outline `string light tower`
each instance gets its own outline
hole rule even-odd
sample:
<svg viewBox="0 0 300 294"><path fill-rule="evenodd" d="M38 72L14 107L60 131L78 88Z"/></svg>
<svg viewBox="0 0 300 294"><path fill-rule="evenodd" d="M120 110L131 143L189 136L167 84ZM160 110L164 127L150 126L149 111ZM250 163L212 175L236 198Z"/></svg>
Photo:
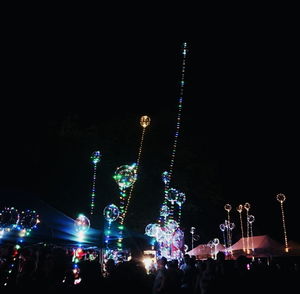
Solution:
<svg viewBox="0 0 300 294"><path fill-rule="evenodd" d="M244 233L243 226L242 215L243 205L241 204L236 208L239 214L240 222L241 231L242 237L243 250L245 253L245 246Z"/></svg>
<svg viewBox="0 0 300 294"><path fill-rule="evenodd" d="M280 193L276 195L276 198L277 200L280 204L282 219L282 223L284 235L285 248L285 252L289 253L288 243L287 232L286 230L285 217L283 205L284 201L285 203L286 197L284 194Z"/></svg>
<svg viewBox="0 0 300 294"><path fill-rule="evenodd" d="M90 211L90 215L93 215L94 213L95 202L96 190L96 179L97 165L100 161L101 157L101 155L100 151L96 151L92 153L91 158L93 165L93 172L92 189L91 196Z"/></svg>
<svg viewBox="0 0 300 294"><path fill-rule="evenodd" d="M176 128L173 145L172 148L171 158L169 168L169 170L164 172L163 175L163 180L165 184L164 192L165 195L162 207L168 204L168 202L170 183L172 179L174 165L177 146L181 123L182 108L183 102L183 98L185 82L186 62L187 54L188 50L187 47L187 43L183 43L182 54L183 55L181 72L180 89L180 93L178 103L178 110ZM168 218L173 219L173 215L174 205L175 201L171 201L170 216ZM160 215L158 222L162 223L164 219L161 215L161 212ZM181 209L181 204L180 206L180 211ZM181 210L180 213L181 215Z"/></svg>
<svg viewBox="0 0 300 294"><path fill-rule="evenodd" d="M137 159L136 163L135 172L137 175L140 162L142 151L145 133L146 129L150 124L151 120L148 116L145 115L140 118L140 124L142 127L142 133L140 142L139 147ZM124 223L127 212L130 202L131 199L134 186L134 183L133 183L130 188L128 195L128 198L125 206L124 211L120 220L120 224L123 225Z"/></svg>
<svg viewBox="0 0 300 294"><path fill-rule="evenodd" d="M247 246L246 251L248 255L250 253L249 238L250 229L248 220L250 207L251 207L250 203L246 202L244 205L244 207L246 211L246 215L247 229Z"/></svg>

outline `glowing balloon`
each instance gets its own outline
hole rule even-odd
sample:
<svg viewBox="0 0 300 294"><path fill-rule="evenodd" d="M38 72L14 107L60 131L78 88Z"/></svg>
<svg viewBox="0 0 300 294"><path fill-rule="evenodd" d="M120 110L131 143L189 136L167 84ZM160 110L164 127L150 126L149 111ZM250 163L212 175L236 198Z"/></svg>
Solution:
<svg viewBox="0 0 300 294"><path fill-rule="evenodd" d="M255 220L255 217L252 215L248 215L248 221L251 225Z"/></svg>
<svg viewBox="0 0 300 294"><path fill-rule="evenodd" d="M119 186L120 189L122 190L128 188L134 184L137 178L137 166L135 163L131 165L123 165L117 168L113 177Z"/></svg>
<svg viewBox="0 0 300 294"><path fill-rule="evenodd" d="M5 208L0 213L0 228L7 229L9 229L8 230L13 228L16 227L19 222L20 217L18 211L13 207L9 208L7 207Z"/></svg>
<svg viewBox="0 0 300 294"><path fill-rule="evenodd" d="M145 229L145 234L151 237L156 237L160 228L158 224L148 224Z"/></svg>
<svg viewBox="0 0 300 294"><path fill-rule="evenodd" d="M226 231L225 230L225 225L224 224L220 224L219 227L222 232Z"/></svg>
<svg viewBox="0 0 300 294"><path fill-rule="evenodd" d="M188 246L186 243L184 246L184 252L187 252L189 247Z"/></svg>
<svg viewBox="0 0 300 294"><path fill-rule="evenodd" d="M281 204L282 203L286 200L286 196L284 194L280 193L281 194L277 194L276 196L277 202L278 200Z"/></svg>
<svg viewBox="0 0 300 294"><path fill-rule="evenodd" d="M241 213L243 209L243 205L241 204L235 209L240 213Z"/></svg>
<svg viewBox="0 0 300 294"><path fill-rule="evenodd" d="M226 204L224 207L225 210L229 212L229 210L230 212L232 208L230 204Z"/></svg>
<svg viewBox="0 0 300 294"><path fill-rule="evenodd" d="M170 214L170 210L168 206L166 205L164 205L161 207L160 216L166 217L165 218Z"/></svg>
<svg viewBox="0 0 300 294"><path fill-rule="evenodd" d="M214 244L212 240L210 240L207 245L208 247L213 248L214 246Z"/></svg>
<svg viewBox="0 0 300 294"><path fill-rule="evenodd" d="M103 211L103 214L105 218L108 222L112 222L116 220L119 216L119 210L117 206L113 204L109 204L111 205L106 206Z"/></svg>
<svg viewBox="0 0 300 294"><path fill-rule="evenodd" d="M89 230L90 226L90 221L87 217L82 214L79 214L79 215L76 219L74 223L75 228L76 232L87 232Z"/></svg>
<svg viewBox="0 0 300 294"><path fill-rule="evenodd" d="M173 188L171 188L165 191L165 192L167 196L167 198L166 196L167 200L171 202L172 204L177 201L179 192L175 189Z"/></svg>
<svg viewBox="0 0 300 294"><path fill-rule="evenodd" d="M213 245L216 246L220 243L219 239L218 238L214 238L213 241Z"/></svg>
<svg viewBox="0 0 300 294"><path fill-rule="evenodd" d="M96 151L94 152L93 152L91 156L91 161L92 159L93 164L97 164L100 160L101 159L101 155L100 151Z"/></svg>
<svg viewBox="0 0 300 294"><path fill-rule="evenodd" d="M179 193L178 193L176 201L176 202L180 207L186 200L186 198L185 193L181 192Z"/></svg>
<svg viewBox="0 0 300 294"><path fill-rule="evenodd" d="M168 172L166 171L165 170L162 174L162 179L166 186L170 181L170 177Z"/></svg>
<svg viewBox="0 0 300 294"><path fill-rule="evenodd" d="M244 206L244 207L248 212L251 206L249 203L245 203Z"/></svg>
<svg viewBox="0 0 300 294"><path fill-rule="evenodd" d="M179 226L178 223L174 220L172 220L172 219L168 221L165 227L167 227L165 228L173 233Z"/></svg>
<svg viewBox="0 0 300 294"><path fill-rule="evenodd" d="M150 117L146 116L142 116L140 120L140 123L143 128L145 128L149 125L151 120Z"/></svg>
<svg viewBox="0 0 300 294"><path fill-rule="evenodd" d="M235 224L233 223L229 223L228 227L231 231L232 230L235 228Z"/></svg>
<svg viewBox="0 0 300 294"><path fill-rule="evenodd" d="M40 222L39 220L39 216L36 212L35 210L31 210L27 209L29 210L23 211L20 214L20 220L18 226L20 226L21 229L25 229L28 230L33 228Z"/></svg>

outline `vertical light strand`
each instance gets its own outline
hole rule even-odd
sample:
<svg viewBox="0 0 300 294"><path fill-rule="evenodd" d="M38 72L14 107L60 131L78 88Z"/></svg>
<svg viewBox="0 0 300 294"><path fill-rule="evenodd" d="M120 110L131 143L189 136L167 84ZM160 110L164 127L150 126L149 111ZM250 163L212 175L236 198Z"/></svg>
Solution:
<svg viewBox="0 0 300 294"><path fill-rule="evenodd" d="M231 253L232 252L231 247L232 244L231 239L231 227L230 216L230 212L232 208L230 204L226 204L224 207L224 208L227 212L227 226L225 226L227 229L227 237L228 251Z"/></svg>
<svg viewBox="0 0 300 294"><path fill-rule="evenodd" d="M250 253L249 238L249 224L248 220L249 216L249 210L251 206L250 205L247 201L244 205L244 207L246 210L246 216L247 228L247 232L246 251L248 255Z"/></svg>
<svg viewBox="0 0 300 294"><path fill-rule="evenodd" d="M250 231L251 245L252 251L252 255L254 255L254 250L253 235L253 225L252 225L255 219L256 218L252 215L250 215L248 216L248 220Z"/></svg>
<svg viewBox="0 0 300 294"><path fill-rule="evenodd" d="M90 215L93 215L94 213L95 202L96 190L96 180L97 164L99 163L101 156L101 155L100 151L94 151L91 157L94 166L93 169L92 189L91 196L90 211Z"/></svg>
<svg viewBox="0 0 300 294"><path fill-rule="evenodd" d="M286 230L285 217L283 205L283 203L286 199L286 196L284 194L280 193L281 194L277 194L276 197L277 201L280 202L281 211L282 219L282 223L284 235L285 248L285 252L289 253L288 243L287 232Z"/></svg>
<svg viewBox="0 0 300 294"><path fill-rule="evenodd" d="M187 48L187 44L185 41L183 44L182 53L183 57L182 62L181 74L180 85L180 93L178 101L178 110L176 128L174 139L174 142L172 148L171 159L168 174L168 180L165 185L165 197L163 202L163 206L167 204L167 195L166 190L167 192L170 186L170 182L172 177L174 164L175 160L176 150L178 139L180 129L181 119L183 100L184 89L185 83L185 73L187 53L188 49ZM162 217L160 216L158 221L159 223L162 221ZM171 215L173 215L173 212L171 208Z"/></svg>
<svg viewBox="0 0 300 294"><path fill-rule="evenodd" d="M138 170L140 162L143 146L144 139L146 127L150 124L150 118L147 116L142 116L140 120L140 123L142 127L142 133L140 142L139 147L137 159L136 164L136 173L138 173ZM128 197L124 210L120 223L122 225L123 225L130 202L131 199L134 186L134 183L130 188L128 195Z"/></svg>
<svg viewBox="0 0 300 294"><path fill-rule="evenodd" d="M245 253L245 247L244 232L243 227L242 214L243 206L241 203L237 208L237 210L239 213L240 222L241 232L242 238L243 250Z"/></svg>

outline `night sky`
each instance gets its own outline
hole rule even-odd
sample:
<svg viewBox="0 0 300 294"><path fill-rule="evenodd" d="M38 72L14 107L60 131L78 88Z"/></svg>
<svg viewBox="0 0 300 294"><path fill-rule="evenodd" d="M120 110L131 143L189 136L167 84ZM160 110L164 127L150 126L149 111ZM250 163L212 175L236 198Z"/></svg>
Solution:
<svg viewBox="0 0 300 294"><path fill-rule="evenodd" d="M251 212L256 218L253 228L255 235L267 234L283 243L280 206L275 197L277 193L284 193L287 198L285 205L288 239L299 241L297 213L299 151L298 134L299 117L297 105L298 87L295 72L299 66L298 45L284 33L223 31L219 30L209 35L200 34L199 38L176 40L149 38L131 38L127 36L103 39L83 31L70 32L65 29L53 31L49 28L42 33L21 31L8 39L3 57L3 79L1 115L1 167L2 173L0 189L15 191L20 196L29 192L74 219L80 211L88 213L92 180L92 164L89 158L93 151L100 150L103 156L97 170L95 227L99 224L104 206L113 203L118 204L118 188L112 177L118 166L136 161L142 131L139 120L142 115L149 115L152 121L146 131L139 173L127 216L127 227L142 234L146 225L157 219L163 196L162 172L169 169L176 124L178 100L180 91L181 47L185 40L189 47L187 61L181 125L171 185L186 193L187 199L183 209L182 226L188 238L190 227L195 226L202 244L216 237L223 238L218 226L226 219L225 203L233 206L231 216L237 227L234 238L239 239L239 219L235 207L246 202L251 204Z"/></svg>

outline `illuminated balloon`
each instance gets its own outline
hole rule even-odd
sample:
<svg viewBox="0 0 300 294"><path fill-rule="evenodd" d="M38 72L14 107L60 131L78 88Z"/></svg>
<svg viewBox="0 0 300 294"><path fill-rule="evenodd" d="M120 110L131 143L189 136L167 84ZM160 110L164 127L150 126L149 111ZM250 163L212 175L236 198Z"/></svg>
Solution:
<svg viewBox="0 0 300 294"><path fill-rule="evenodd" d="M241 213L243 209L243 205L241 204L235 209L240 213Z"/></svg>
<svg viewBox="0 0 300 294"><path fill-rule="evenodd" d="M13 207L10 208L6 207L0 213L0 228L7 229L11 229L15 227L16 227L19 222L20 217L18 211Z"/></svg>
<svg viewBox="0 0 300 294"><path fill-rule="evenodd" d="M225 225L224 224L220 224L220 226L219 227L222 232L226 231L225 230Z"/></svg>
<svg viewBox="0 0 300 294"><path fill-rule="evenodd" d="M90 226L90 221L87 217L82 214L79 214L79 215L76 219L74 223L75 228L76 232L87 232L89 230Z"/></svg>
<svg viewBox="0 0 300 294"><path fill-rule="evenodd" d="M218 238L214 238L213 241L213 245L216 246L220 243L219 239Z"/></svg>
<svg viewBox="0 0 300 294"><path fill-rule="evenodd" d="M244 205L244 207L248 212L251 206L250 204L246 202Z"/></svg>
<svg viewBox="0 0 300 294"><path fill-rule="evenodd" d="M116 220L119 216L119 210L117 206L113 204L109 204L111 205L106 206L103 211L103 214L105 218L108 222L112 222Z"/></svg>
<svg viewBox="0 0 300 294"><path fill-rule="evenodd" d="M213 248L214 246L214 244L212 240L210 240L207 245L208 247Z"/></svg>
<svg viewBox="0 0 300 294"><path fill-rule="evenodd" d="M226 204L224 207L225 210L229 212L229 210L230 212L232 208L230 204Z"/></svg>
<svg viewBox="0 0 300 294"><path fill-rule="evenodd" d="M113 177L119 186L119 187L121 190L126 189L133 185L135 182L137 178L137 166L135 163L131 165L123 165L117 168Z"/></svg>
<svg viewBox="0 0 300 294"><path fill-rule="evenodd" d="M187 252L189 247L188 246L186 243L184 246L184 252Z"/></svg>
<svg viewBox="0 0 300 294"><path fill-rule="evenodd" d="M157 224L148 224L145 229L145 234L151 237L156 237L158 233L159 229L160 231L160 226Z"/></svg>
<svg viewBox="0 0 300 294"><path fill-rule="evenodd" d="M165 227L166 227L166 229L173 233L179 226L177 222L176 221L171 219L171 220L168 221Z"/></svg>
<svg viewBox="0 0 300 294"><path fill-rule="evenodd" d="M168 172L166 171L165 170L162 174L162 179L166 186L170 181L170 177Z"/></svg>
<svg viewBox="0 0 300 294"><path fill-rule="evenodd" d="M278 200L281 204L282 203L286 200L286 196L284 194L280 193L281 194L277 194L276 196L277 202Z"/></svg>
<svg viewBox="0 0 300 294"><path fill-rule="evenodd" d="M167 200L171 202L172 204L177 201L178 195L179 194L177 190L173 188L171 188L165 191L165 192L167 196L167 198L166 196Z"/></svg>
<svg viewBox="0 0 300 294"><path fill-rule="evenodd" d="M100 160L101 159L101 155L100 151L96 151L94 152L93 152L91 156L91 161L92 159L93 164L97 164Z"/></svg>
<svg viewBox="0 0 300 294"><path fill-rule="evenodd" d="M235 228L235 224L233 223L229 223L228 227L231 231L232 230Z"/></svg>
<svg viewBox="0 0 300 294"><path fill-rule="evenodd" d="M170 210L168 206L166 205L164 205L161 207L160 216L166 217L165 218L170 214Z"/></svg>
<svg viewBox="0 0 300 294"><path fill-rule="evenodd" d="M252 215L248 215L248 221L251 225L255 220L255 217Z"/></svg>
<svg viewBox="0 0 300 294"><path fill-rule="evenodd" d="M142 116L140 119L140 123L143 128L145 128L149 125L151 120L150 117L146 116Z"/></svg>
<svg viewBox="0 0 300 294"><path fill-rule="evenodd" d="M31 210L27 209L29 210L23 211L20 214L20 220L18 226L20 226L21 229L24 229L29 230L36 227L36 225L40 222L39 220L39 216L36 212L35 210Z"/></svg>
<svg viewBox="0 0 300 294"><path fill-rule="evenodd" d="M178 193L176 201L176 202L180 207L186 200L186 198L185 193L181 192L179 193Z"/></svg>

